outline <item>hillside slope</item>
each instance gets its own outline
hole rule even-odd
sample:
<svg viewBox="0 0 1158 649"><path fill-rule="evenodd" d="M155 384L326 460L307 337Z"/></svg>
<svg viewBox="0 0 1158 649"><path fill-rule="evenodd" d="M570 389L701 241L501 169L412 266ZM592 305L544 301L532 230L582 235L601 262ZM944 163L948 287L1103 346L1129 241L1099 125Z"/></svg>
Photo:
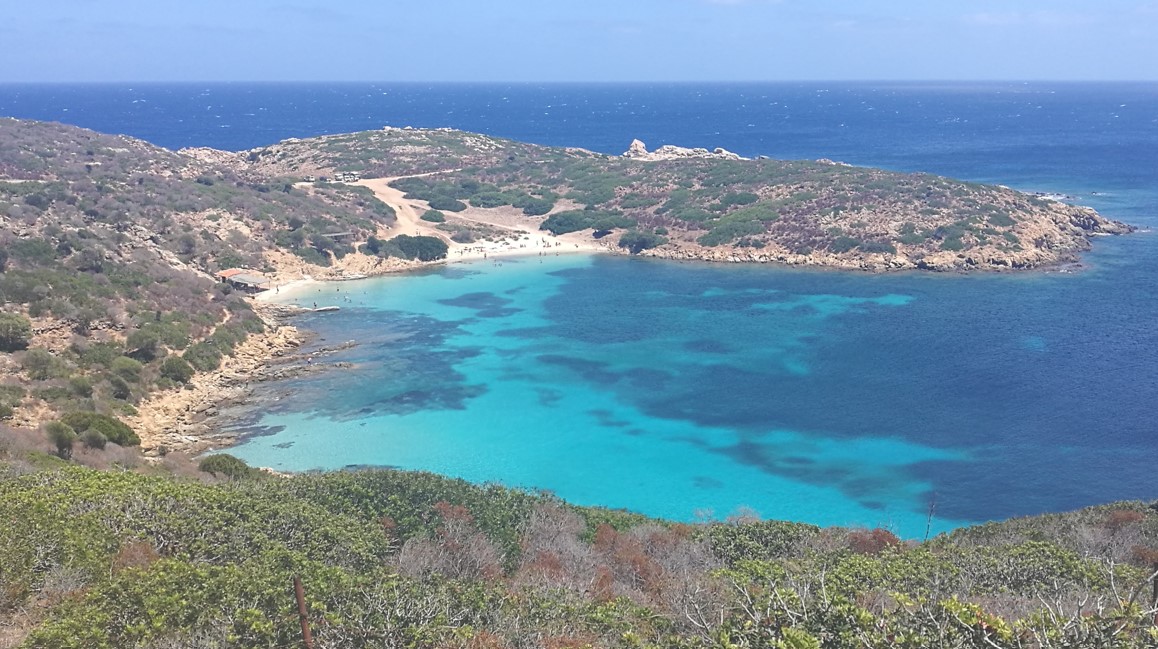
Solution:
<svg viewBox="0 0 1158 649"><path fill-rule="evenodd" d="M393 212L365 189L344 187L297 189L289 183L243 174L123 136L108 136L64 125L0 119L0 375L0 418L31 427L56 415L90 410L117 417L134 415L134 405L158 389L172 389L189 380L190 372L215 369L248 336L265 331L272 322L257 317L250 302L217 281L213 273L235 266L270 272L290 257L310 271L332 264L336 257L354 254L352 242L368 238L393 222Z"/></svg>

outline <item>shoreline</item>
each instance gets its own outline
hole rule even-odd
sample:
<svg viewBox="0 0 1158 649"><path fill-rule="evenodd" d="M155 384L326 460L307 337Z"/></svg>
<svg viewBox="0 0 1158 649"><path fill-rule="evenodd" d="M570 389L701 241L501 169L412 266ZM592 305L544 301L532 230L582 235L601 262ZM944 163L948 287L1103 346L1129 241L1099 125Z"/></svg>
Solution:
<svg viewBox="0 0 1158 649"><path fill-rule="evenodd" d="M577 245L540 248L518 247L490 242L492 247L464 246L459 256L431 262L417 262L370 269L364 273L350 274L341 270L332 276L298 276L275 273L275 289L252 296L251 303L268 328L266 332L252 335L216 370L197 374L186 386L154 395L138 406L138 415L125 418L142 439L141 447L148 457L183 451L194 454L231 447L247 436L244 432L226 433L222 428L225 422L216 419L225 408L252 404L253 384L335 368L322 362L313 366L296 362L307 357L292 353L309 342L313 332L288 324L290 318L313 310L297 303L310 289L326 284L409 273L437 267L484 262L493 259L503 259L584 254L606 254L664 262L759 266L783 270L810 270L873 275L914 273L940 276L1066 274L1088 269L1081 251L1073 251L1053 263L1021 267L982 266L934 268L887 266L883 267L859 263L844 266L831 263L832 259L754 259L733 255L700 254L708 251L678 248L674 250L653 249L634 256L601 240L597 245ZM311 351L309 357L333 351L333 347Z"/></svg>
<svg viewBox="0 0 1158 649"><path fill-rule="evenodd" d="M184 386L156 393L137 405L137 414L124 418L141 439L140 447L147 457L159 457L171 452L196 454L231 447L244 437L244 433L227 433L222 430L223 421L217 419L224 409L251 403L254 390L250 385L338 367L321 363L312 366L296 362L347 347L351 343L311 351L307 357L295 352L309 342L314 333L288 323L289 318L312 311L295 303L309 289L325 284L407 273L434 267L501 259L538 256L534 249L513 248L465 254L459 258L380 269L361 275L341 275L317 278L310 275L290 279L275 273L276 288L253 296L250 303L267 328L265 332L251 335L237 347L233 355L223 357L221 367L208 372L199 372ZM560 247L556 254L563 255L607 253L607 248L577 248Z"/></svg>
<svg viewBox="0 0 1158 649"><path fill-rule="evenodd" d="M454 258L449 257L431 262L411 262L405 265L370 268L355 274L342 274L315 276L311 274L273 273L274 290L267 290L252 297L253 302L270 305L292 305L294 295L321 284L345 282L397 275L457 264L469 264L489 261L493 259L504 259L589 254L606 254L628 256L609 246L590 246L574 245L573 247L545 248L502 248L467 251ZM555 254L541 254L552 250ZM300 307L308 311L309 307Z"/></svg>
<svg viewBox="0 0 1158 649"><path fill-rule="evenodd" d="M220 367L208 372L197 372L187 385L154 394L137 406L137 414L124 418L141 439L140 447L146 457L159 457L171 452L181 452L195 455L214 448L231 446L236 440L225 434L212 421L223 407L246 402L252 394L251 384L281 377L280 373L273 371L273 361L280 358L293 359L288 354L308 341L310 334L284 322L291 314L287 307L254 301L254 310L267 326L266 331L251 335L237 347L232 355L223 357Z"/></svg>

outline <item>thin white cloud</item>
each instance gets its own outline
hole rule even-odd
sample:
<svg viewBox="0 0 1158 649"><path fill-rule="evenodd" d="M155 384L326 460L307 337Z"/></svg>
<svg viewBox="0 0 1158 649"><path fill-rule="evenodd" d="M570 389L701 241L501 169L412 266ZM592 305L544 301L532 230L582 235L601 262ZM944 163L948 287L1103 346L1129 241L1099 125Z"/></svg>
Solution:
<svg viewBox="0 0 1158 649"><path fill-rule="evenodd" d="M781 4L784 0L701 0L706 4L722 6L734 6L758 4Z"/></svg>
<svg viewBox="0 0 1158 649"><path fill-rule="evenodd" d="M1036 27L1065 27L1089 25L1099 21L1098 17L1092 14L1045 11L1025 12L1009 11L1007 12L980 12L966 15L962 17L962 21L968 24L985 27L1009 27L1013 26Z"/></svg>

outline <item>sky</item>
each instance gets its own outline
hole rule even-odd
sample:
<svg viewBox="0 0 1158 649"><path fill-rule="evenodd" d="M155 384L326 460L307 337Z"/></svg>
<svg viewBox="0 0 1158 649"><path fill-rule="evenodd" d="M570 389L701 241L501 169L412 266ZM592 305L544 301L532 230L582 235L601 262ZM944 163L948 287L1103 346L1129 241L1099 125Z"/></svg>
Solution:
<svg viewBox="0 0 1158 649"><path fill-rule="evenodd" d="M529 0L195 0L187 2L148 0L0 0L9 6L0 25L0 82L286 81L460 81L557 82L852 80L1158 80L1158 0Z"/></svg>

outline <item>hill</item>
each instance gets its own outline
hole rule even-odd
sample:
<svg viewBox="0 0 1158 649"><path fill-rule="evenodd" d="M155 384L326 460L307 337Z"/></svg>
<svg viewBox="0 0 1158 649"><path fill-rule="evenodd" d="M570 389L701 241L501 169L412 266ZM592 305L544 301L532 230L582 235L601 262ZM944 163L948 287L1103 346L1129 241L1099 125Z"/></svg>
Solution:
<svg viewBox="0 0 1158 649"><path fill-rule="evenodd" d="M56 414L94 411L112 417L133 417L138 404L152 393L185 385L195 373L214 370L253 334L261 334L252 344L261 355L293 344L292 330L280 331L277 322L253 312L256 306L214 275L233 266L274 273L278 268L323 269L354 250L350 240L366 239L394 221L393 211L362 188L340 186L302 190L286 182L241 173L126 137L103 135L70 126L2 119L0 123L0 342L0 418L32 427Z"/></svg>
<svg viewBox="0 0 1158 649"><path fill-rule="evenodd" d="M1106 220L1091 210L999 187L968 183L926 174L905 174L822 161L741 160L734 156L667 147L662 155L639 153L642 144L623 156L609 156L582 150L545 147L446 129L429 130L388 128L383 130L288 141L240 154L233 164L266 175L334 176L343 173L394 178L407 197L478 222L512 208L523 215L526 227L560 234L579 231L601 237L618 231L617 244L631 251L667 258L816 265L855 269L1003 270L1045 267L1076 261L1075 253L1087 249L1091 235L1128 233L1130 227Z"/></svg>

